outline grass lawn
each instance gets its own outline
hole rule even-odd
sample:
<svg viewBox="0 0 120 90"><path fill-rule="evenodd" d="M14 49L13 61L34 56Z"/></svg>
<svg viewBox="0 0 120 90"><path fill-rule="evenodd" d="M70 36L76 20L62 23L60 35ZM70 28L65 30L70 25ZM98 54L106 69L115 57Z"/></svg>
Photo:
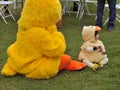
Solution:
<svg viewBox="0 0 120 90"><path fill-rule="evenodd" d="M105 67L95 72L89 68L88 67L80 71L63 71L59 73L54 77L50 79L46 80L37 80L25 78L24 76L19 75L12 77L5 77L1 75L0 76L0 90L120 90L120 64L120 38L120 22L119 24L116 20L115 24L116 26L114 31L110 32L107 31L106 27L105 25L103 29L100 33L100 38L103 42L106 48L108 54L109 62ZM80 48L83 42L81 34L82 27L85 25L94 25L95 23L95 16L84 16L80 21L74 16L76 15L71 14L70 16L68 15L64 15L63 18L63 26L59 31L63 33L65 37L67 46L66 53L72 56L73 59L77 59L78 55L80 51ZM15 42L16 38L17 29L18 27L16 21L20 18L21 6L15 15L14 13L16 20L15 22L10 18L7 19L8 23L7 26L0 17L0 71L5 63L6 63L7 57L6 51L8 46ZM104 18L105 21L106 17L106 15Z"/></svg>

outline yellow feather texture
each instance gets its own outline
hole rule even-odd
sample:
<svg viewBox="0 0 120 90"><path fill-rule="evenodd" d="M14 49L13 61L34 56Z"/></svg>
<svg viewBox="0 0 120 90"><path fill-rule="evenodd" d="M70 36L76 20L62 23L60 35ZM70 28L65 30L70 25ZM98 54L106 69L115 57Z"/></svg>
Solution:
<svg viewBox="0 0 120 90"><path fill-rule="evenodd" d="M8 76L12 76L18 74L22 74L29 78L42 79L47 79L56 75L57 74L60 63L60 59L66 48L65 40L63 35L61 34L63 33L58 32L55 24L61 19L61 6L59 0L26 0L25 3L21 16L18 22L18 30L16 42L9 46L7 51L8 55L8 59L7 62L1 71L2 75Z"/></svg>

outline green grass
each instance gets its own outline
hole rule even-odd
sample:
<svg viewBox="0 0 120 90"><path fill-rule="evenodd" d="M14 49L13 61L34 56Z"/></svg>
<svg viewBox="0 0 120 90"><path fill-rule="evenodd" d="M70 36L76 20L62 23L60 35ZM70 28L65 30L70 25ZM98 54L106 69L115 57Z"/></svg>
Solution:
<svg viewBox="0 0 120 90"><path fill-rule="evenodd" d="M108 32L106 29L106 25L100 33L100 38L103 42L106 48L108 55L109 59L109 63L103 68L97 71L96 72L91 70L90 68L86 68L80 71L63 71L59 73L54 77L50 79L46 80L37 80L25 78L24 76L19 75L12 77L5 77L1 75L0 76L0 90L120 90L120 69L119 71L120 63L119 59L120 57L120 32L120 22L119 24L116 20L115 24L116 24L115 30L111 32ZM84 16L80 21L74 17L76 16L71 14L70 16L68 15L63 16L63 26L59 31L63 33L65 37L67 45L66 53L72 56L73 59L77 59L78 55L80 51L80 48L83 42L82 40L81 33L82 27L85 25L94 25L95 23L95 17L93 16ZM6 62L7 56L6 51L8 46L15 42L16 38L17 28L17 24L16 22L20 16L20 14L21 8L17 13L15 17L16 17L16 21L15 22L10 18L7 19L8 23L7 25L5 24L4 23L2 19L0 17L0 71Z"/></svg>

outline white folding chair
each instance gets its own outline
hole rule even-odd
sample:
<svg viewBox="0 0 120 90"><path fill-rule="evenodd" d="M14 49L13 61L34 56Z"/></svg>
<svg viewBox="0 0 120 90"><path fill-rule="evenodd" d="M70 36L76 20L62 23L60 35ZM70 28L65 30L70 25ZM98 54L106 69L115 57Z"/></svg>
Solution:
<svg viewBox="0 0 120 90"><path fill-rule="evenodd" d="M89 15L96 15L96 11L95 13L90 13L90 11L88 5L89 4L94 4L92 5L97 6L97 0L85 0L85 4L86 10Z"/></svg>
<svg viewBox="0 0 120 90"><path fill-rule="evenodd" d="M116 12L116 19L120 24L120 16L117 12L117 11ZM119 10L120 10L120 3L119 3L117 4L116 5L116 11L117 10ZM107 4L105 4L105 8L109 11L109 5ZM109 21L109 18L107 18L104 23L103 26Z"/></svg>
<svg viewBox="0 0 120 90"><path fill-rule="evenodd" d="M21 4L22 8L24 4L24 1L26 0L13 0L14 4L14 9L17 9L17 5L20 4Z"/></svg>
<svg viewBox="0 0 120 90"><path fill-rule="evenodd" d="M85 13L86 14L87 14L91 16L91 15L95 15L97 14L90 13L90 11L88 5L88 4L92 4L96 6L97 2L96 0L83 0L82 5L80 12L79 19L81 19Z"/></svg>
<svg viewBox="0 0 120 90"><path fill-rule="evenodd" d="M6 24L7 24L6 18L8 17L12 17L12 18L15 22L15 19L12 13L9 8L9 5L13 4L13 1L0 1L0 7L1 5L0 10L0 15ZM8 12L9 13L6 13L6 9Z"/></svg>
<svg viewBox="0 0 120 90"><path fill-rule="evenodd" d="M76 17L78 17L81 6L81 1L83 0L63 0L63 4L62 15L65 15L67 12L70 16L70 13L76 13L77 14ZM73 11L73 3L76 3L78 7L78 10L77 11Z"/></svg>

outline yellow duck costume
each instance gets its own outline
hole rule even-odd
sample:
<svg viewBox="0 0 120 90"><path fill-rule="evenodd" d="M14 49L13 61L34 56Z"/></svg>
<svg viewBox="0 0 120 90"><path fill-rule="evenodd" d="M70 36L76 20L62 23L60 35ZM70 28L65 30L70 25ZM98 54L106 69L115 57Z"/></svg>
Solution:
<svg viewBox="0 0 120 90"><path fill-rule="evenodd" d="M71 57L68 55L64 54L66 47L66 45L64 37L61 33L57 31L56 23L61 19L61 6L59 0L26 0L25 3L21 16L18 22L18 30L16 42L9 46L7 51L8 55L7 63L4 66L1 72L2 75L9 76L13 76L17 74L21 74L26 76L27 78L42 79L47 79L54 76L61 70L78 70L83 68L87 65L78 61L72 60L71 61Z"/></svg>
<svg viewBox="0 0 120 90"><path fill-rule="evenodd" d="M84 42L82 46L81 47L81 51L78 57L78 60L82 61L87 64L87 66L93 69L94 70L95 70L99 67L103 67L104 65L108 63L108 60L105 48L102 42L103 41L101 41L97 38L97 39L94 37L99 37L100 36L96 36L94 35L99 35L98 32L100 30L100 28L96 26L84 26L82 31L82 35ZM96 33L97 31L97 34L94 33Z"/></svg>

